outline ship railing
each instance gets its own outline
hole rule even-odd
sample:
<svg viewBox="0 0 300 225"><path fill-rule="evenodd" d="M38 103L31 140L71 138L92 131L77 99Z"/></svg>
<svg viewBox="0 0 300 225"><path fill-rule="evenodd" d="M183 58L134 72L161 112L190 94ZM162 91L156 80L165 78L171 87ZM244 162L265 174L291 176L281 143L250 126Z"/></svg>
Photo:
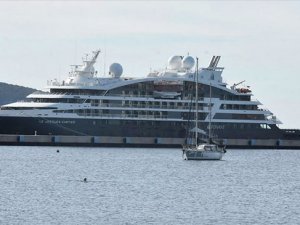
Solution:
<svg viewBox="0 0 300 225"><path fill-rule="evenodd" d="M65 92L53 92L49 93L51 92L35 91L37 92L33 92L32 94L37 95L76 95L71 93Z"/></svg>
<svg viewBox="0 0 300 225"><path fill-rule="evenodd" d="M193 110L196 108L194 107L190 108L189 106L179 106L157 105L152 105L142 104L138 105L134 104L120 104L98 103L91 103L91 106L98 107L116 108L131 108L148 109L171 109L188 110ZM205 110L205 107L203 107L199 106L198 110ZM206 112L208 110L207 106L206 108Z"/></svg>
<svg viewBox="0 0 300 225"><path fill-rule="evenodd" d="M181 109L188 110L191 108L188 106L173 106L149 105L144 105L126 104L111 104L107 103L97 104L92 103L91 106L97 106L111 108L117 108L121 107L128 108L136 108L153 109ZM200 107L197 109L202 110L203 110L203 107Z"/></svg>
<svg viewBox="0 0 300 225"><path fill-rule="evenodd" d="M117 114L106 114L88 113L78 113L76 114L80 116L91 117L109 118L131 118L148 119L166 119L170 118L168 116L158 115L141 115Z"/></svg>
<svg viewBox="0 0 300 225"><path fill-rule="evenodd" d="M153 95L147 95L133 94L109 94L109 96L118 97L133 97L131 98L137 97L148 98L152 98L152 99L154 98Z"/></svg>
<svg viewBox="0 0 300 225"><path fill-rule="evenodd" d="M18 103L33 103L34 101L30 99L25 99L16 101Z"/></svg>
<svg viewBox="0 0 300 225"><path fill-rule="evenodd" d="M260 108L256 109L259 111L263 111L268 112L269 110L265 108Z"/></svg>
<svg viewBox="0 0 300 225"><path fill-rule="evenodd" d="M53 80L48 80L47 82L47 86L78 86L91 87L97 85L98 83L97 81L93 82L76 83L67 83L64 81L61 82L55 79Z"/></svg>
<svg viewBox="0 0 300 225"><path fill-rule="evenodd" d="M267 116L265 117L267 121L270 121L276 124L282 124L282 123L279 119L278 120L276 116Z"/></svg>
<svg viewBox="0 0 300 225"><path fill-rule="evenodd" d="M50 94L50 92L43 91L39 90L36 91L31 94L36 94L37 95L42 94L40 95L46 94Z"/></svg>

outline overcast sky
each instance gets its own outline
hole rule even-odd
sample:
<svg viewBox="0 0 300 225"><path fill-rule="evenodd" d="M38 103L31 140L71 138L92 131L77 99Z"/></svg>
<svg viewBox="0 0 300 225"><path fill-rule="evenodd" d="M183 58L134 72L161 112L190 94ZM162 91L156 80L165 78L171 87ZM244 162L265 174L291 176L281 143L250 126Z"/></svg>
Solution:
<svg viewBox="0 0 300 225"><path fill-rule="evenodd" d="M95 68L104 75L104 68L108 68L111 63L118 62L122 64L126 76L144 77L151 69L160 69L165 67L170 56L175 54L198 56L200 66L207 66L213 55L221 55L220 66L226 67L223 76L224 80L231 85L235 82L246 80L246 84L251 86L255 98L264 103L263 107L271 110L283 123L280 127L293 128L300 128L300 99L299 95L300 75L298 67L300 60L300 2L294 1L212 1L139 1L83 1L58 1L50 2L0 1L0 82L15 84L41 89L45 86L47 81L56 78L61 80L66 78L71 64L79 64L84 54L99 48L103 51Z"/></svg>

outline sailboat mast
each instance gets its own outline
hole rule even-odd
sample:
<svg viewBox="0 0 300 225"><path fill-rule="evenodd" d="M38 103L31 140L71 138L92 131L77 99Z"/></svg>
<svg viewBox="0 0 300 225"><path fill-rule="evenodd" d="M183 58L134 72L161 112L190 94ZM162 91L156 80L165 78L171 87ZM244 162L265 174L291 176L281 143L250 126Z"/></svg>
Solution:
<svg viewBox="0 0 300 225"><path fill-rule="evenodd" d="M212 109L211 104L211 96L212 98L211 94L212 96L211 84L210 82L210 86L208 87L210 87L209 102L209 143L211 140L211 110L212 112L211 107Z"/></svg>
<svg viewBox="0 0 300 225"><path fill-rule="evenodd" d="M196 90L196 94L195 109L196 107L195 112L196 110L195 115L195 129L196 127L195 134L195 143L197 147L198 143L198 56L196 59L196 85L195 83Z"/></svg>

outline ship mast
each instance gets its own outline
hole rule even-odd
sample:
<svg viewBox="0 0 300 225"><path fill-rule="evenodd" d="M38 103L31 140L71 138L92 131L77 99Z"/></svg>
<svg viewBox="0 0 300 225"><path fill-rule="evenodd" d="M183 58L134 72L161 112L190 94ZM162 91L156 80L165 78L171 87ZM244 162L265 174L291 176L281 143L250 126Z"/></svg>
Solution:
<svg viewBox="0 0 300 225"><path fill-rule="evenodd" d="M211 87L211 82L210 84L209 88L210 86L209 99L209 134L208 139L209 137L209 143L211 143L211 121L212 117L211 119L211 112L212 114L211 110L212 112L211 108L212 110L211 103L211 99L212 95L211 97L212 92Z"/></svg>
<svg viewBox="0 0 300 225"><path fill-rule="evenodd" d="M196 99L195 103L196 107L195 112L196 110L195 119L195 129L196 127L195 134L195 143L197 148L198 144L198 56L196 59L196 86L195 84L196 90Z"/></svg>

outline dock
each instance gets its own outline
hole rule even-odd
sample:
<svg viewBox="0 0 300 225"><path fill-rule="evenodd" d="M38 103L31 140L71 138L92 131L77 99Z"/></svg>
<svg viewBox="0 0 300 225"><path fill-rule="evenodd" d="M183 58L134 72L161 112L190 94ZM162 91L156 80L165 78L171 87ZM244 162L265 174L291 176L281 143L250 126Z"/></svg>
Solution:
<svg viewBox="0 0 300 225"><path fill-rule="evenodd" d="M165 138L143 137L123 137L101 136L71 136L37 135L8 135L0 134L0 145L5 146L65 146L100 147L148 147L177 148L182 146L185 142L185 138ZM216 141L225 145L230 149L300 149L300 140L291 140L269 139L222 139Z"/></svg>

